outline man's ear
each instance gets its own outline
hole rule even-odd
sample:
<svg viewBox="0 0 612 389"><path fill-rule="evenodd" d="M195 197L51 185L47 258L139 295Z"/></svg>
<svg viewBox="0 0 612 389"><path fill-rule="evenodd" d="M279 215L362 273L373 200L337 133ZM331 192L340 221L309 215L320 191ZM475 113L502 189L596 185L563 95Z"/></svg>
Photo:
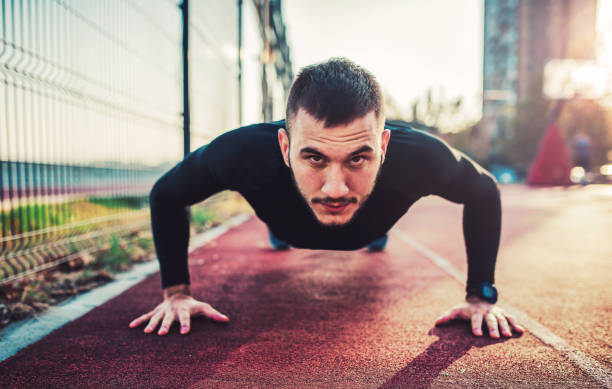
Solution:
<svg viewBox="0 0 612 389"><path fill-rule="evenodd" d="M281 151L284 161L288 168L289 166L290 168L289 155L289 136L286 130L282 128L281 127L278 131L278 139Z"/></svg>
<svg viewBox="0 0 612 389"><path fill-rule="evenodd" d="M392 132L388 129L384 129L381 136L381 145L382 157L382 161L383 163L386 155L386 153L388 144L390 139L391 133Z"/></svg>

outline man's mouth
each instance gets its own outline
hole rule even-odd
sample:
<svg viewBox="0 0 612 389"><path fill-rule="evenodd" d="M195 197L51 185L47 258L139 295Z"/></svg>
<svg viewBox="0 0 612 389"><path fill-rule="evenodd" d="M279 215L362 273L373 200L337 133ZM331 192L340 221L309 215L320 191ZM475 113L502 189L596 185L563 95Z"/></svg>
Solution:
<svg viewBox="0 0 612 389"><path fill-rule="evenodd" d="M329 213L334 214L339 214L345 211L348 206L352 203L357 203L357 200L354 198L328 199L324 199L316 198L312 201L316 204L321 204L325 210Z"/></svg>
<svg viewBox="0 0 612 389"><path fill-rule="evenodd" d="M329 203L325 202L327 203L321 203L328 212L333 213L342 213L347 207L350 203L351 202L345 202Z"/></svg>

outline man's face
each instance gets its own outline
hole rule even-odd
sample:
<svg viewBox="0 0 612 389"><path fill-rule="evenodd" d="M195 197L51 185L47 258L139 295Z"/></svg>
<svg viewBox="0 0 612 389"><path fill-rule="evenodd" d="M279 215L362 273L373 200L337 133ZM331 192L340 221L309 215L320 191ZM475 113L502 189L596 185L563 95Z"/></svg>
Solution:
<svg viewBox="0 0 612 389"><path fill-rule="evenodd" d="M346 125L324 128L324 121L320 121L300 108L293 118L291 127L290 142L287 132L283 129L279 129L279 142L285 163L292 171L298 189L320 223L327 226L341 226L347 224L361 207L373 189L385 155L390 135L389 130L383 130L383 120L377 119L374 110Z"/></svg>

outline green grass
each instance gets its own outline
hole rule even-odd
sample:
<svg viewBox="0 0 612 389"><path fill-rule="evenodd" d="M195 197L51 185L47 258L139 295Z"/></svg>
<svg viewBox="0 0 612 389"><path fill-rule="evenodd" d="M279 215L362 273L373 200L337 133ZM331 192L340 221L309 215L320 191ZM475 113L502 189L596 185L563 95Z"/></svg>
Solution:
<svg viewBox="0 0 612 389"><path fill-rule="evenodd" d="M90 267L86 267L81 273L79 276L80 279L88 279L94 275L95 273Z"/></svg>
<svg viewBox="0 0 612 389"><path fill-rule="evenodd" d="M49 297L47 289L48 285L44 281L38 280L32 280L24 289L21 296L21 301L26 303L37 302L43 302L47 301Z"/></svg>
<svg viewBox="0 0 612 389"><path fill-rule="evenodd" d="M93 197L83 200L73 201L61 204L36 204L19 206L8 211L0 211L0 231L8 231L9 234L14 234L25 233L45 228L64 225L73 222L87 219L108 214L120 210L130 210L141 209L148 206L148 200L146 196L125 196L115 198Z"/></svg>
<svg viewBox="0 0 612 389"><path fill-rule="evenodd" d="M191 207L191 222L197 224L195 225L203 226L213 221L215 216L208 210L201 207Z"/></svg>
<svg viewBox="0 0 612 389"><path fill-rule="evenodd" d="M53 226L62 225L70 222L73 218L73 211L70 206L58 205L35 204L31 205L20 206L5 212L0 212L0 223L7 223L6 230L12 230L17 233L23 233L33 231L44 228Z"/></svg>
<svg viewBox="0 0 612 389"><path fill-rule="evenodd" d="M143 249L147 251L152 250L153 248L153 239L151 238L146 238L140 237L135 240L135 243Z"/></svg>
<svg viewBox="0 0 612 389"><path fill-rule="evenodd" d="M130 259L128 251L120 246L120 242L121 238L114 234L110 234L110 246L108 250L101 255L97 257L95 263L108 272L115 273L125 270L130 267Z"/></svg>
<svg viewBox="0 0 612 389"><path fill-rule="evenodd" d="M117 197L113 198L103 197L92 197L88 198L88 202L95 204L101 205L105 207L115 209L119 208L128 209L140 209L146 207L148 204L148 198L145 196L126 196L122 197Z"/></svg>

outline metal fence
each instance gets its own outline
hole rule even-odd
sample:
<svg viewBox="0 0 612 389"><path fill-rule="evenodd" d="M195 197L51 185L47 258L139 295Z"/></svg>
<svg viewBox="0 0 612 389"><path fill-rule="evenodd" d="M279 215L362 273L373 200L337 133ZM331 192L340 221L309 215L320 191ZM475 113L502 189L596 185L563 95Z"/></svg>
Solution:
<svg viewBox="0 0 612 389"><path fill-rule="evenodd" d="M147 227L149 218L145 200L152 184L171 162L180 159L180 76L176 58L180 41L179 12L174 2L155 2L157 14L149 14L141 1L2 0L0 66L2 85L0 101L0 221L2 233L0 240L0 279L4 282L70 260L77 252L103 247L111 233L119 234ZM172 31L159 27L164 24L178 26ZM158 144L163 141L164 147L152 148L152 138Z"/></svg>
<svg viewBox="0 0 612 389"><path fill-rule="evenodd" d="M148 193L156 179L182 157L181 13L175 0L0 0L0 231L0 284L69 260L80 252L99 248L107 244L110 234L122 234L149 227ZM191 13L193 73L194 149L219 133L238 126L238 2L210 0L196 2ZM256 11L265 1L249 2L248 7ZM261 79L248 82L261 85Z"/></svg>

